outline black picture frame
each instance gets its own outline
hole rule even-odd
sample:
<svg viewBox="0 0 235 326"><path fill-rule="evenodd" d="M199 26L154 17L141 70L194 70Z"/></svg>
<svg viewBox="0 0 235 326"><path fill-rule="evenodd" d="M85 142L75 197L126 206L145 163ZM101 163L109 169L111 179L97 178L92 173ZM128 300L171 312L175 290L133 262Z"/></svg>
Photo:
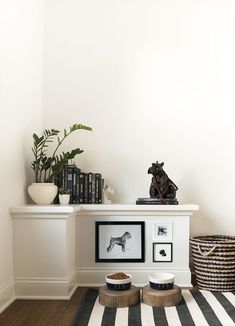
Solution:
<svg viewBox="0 0 235 326"><path fill-rule="evenodd" d="M141 221L133 222L135 221L95 221L95 262L145 262L145 222ZM128 234L124 236L125 233L129 233ZM125 237L125 241L121 241L124 239ZM111 238L116 240L111 240Z"/></svg>
<svg viewBox="0 0 235 326"><path fill-rule="evenodd" d="M154 242L153 245L153 262L164 263L173 262L173 244L169 242Z"/></svg>

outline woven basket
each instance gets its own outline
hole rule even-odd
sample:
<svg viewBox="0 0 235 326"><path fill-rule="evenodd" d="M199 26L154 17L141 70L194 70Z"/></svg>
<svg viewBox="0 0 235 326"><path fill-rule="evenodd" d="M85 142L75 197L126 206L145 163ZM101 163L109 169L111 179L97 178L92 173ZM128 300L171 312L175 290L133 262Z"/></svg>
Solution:
<svg viewBox="0 0 235 326"><path fill-rule="evenodd" d="M212 236L204 236L194 237L190 238L190 242L192 250L193 259L198 287L201 289L212 291L235 291L235 237L233 236L214 235Z"/></svg>

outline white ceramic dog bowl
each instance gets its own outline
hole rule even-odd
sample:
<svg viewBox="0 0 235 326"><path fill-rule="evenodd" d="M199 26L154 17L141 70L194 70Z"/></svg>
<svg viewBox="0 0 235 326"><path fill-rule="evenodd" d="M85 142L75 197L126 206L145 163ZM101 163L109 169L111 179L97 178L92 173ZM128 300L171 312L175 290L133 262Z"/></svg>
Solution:
<svg viewBox="0 0 235 326"><path fill-rule="evenodd" d="M175 278L176 277L172 274L168 273L154 273L149 275L149 283L151 288L158 290L165 290L172 289L174 284Z"/></svg>
<svg viewBox="0 0 235 326"><path fill-rule="evenodd" d="M111 273L106 276L106 284L108 288L109 289L115 291L122 291L127 290L129 289L131 285L132 277L130 274L125 274L130 277L123 279L111 279L107 277L110 275L112 275L116 273Z"/></svg>

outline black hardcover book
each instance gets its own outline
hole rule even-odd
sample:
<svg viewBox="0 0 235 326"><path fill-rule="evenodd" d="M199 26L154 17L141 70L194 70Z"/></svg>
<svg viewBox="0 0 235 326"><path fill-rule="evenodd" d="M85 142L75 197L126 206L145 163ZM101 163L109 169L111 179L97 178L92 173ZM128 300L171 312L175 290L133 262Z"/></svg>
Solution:
<svg viewBox="0 0 235 326"><path fill-rule="evenodd" d="M80 171L82 171L79 168L75 167L73 168L72 185L72 195L71 193L72 200L72 204L77 204L78 202L77 189L77 185Z"/></svg>
<svg viewBox="0 0 235 326"><path fill-rule="evenodd" d="M88 203L91 204L92 202L92 173L90 173L92 172L88 173Z"/></svg>
<svg viewBox="0 0 235 326"><path fill-rule="evenodd" d="M77 176L76 191L77 202L79 205L80 201L80 172Z"/></svg>
<svg viewBox="0 0 235 326"><path fill-rule="evenodd" d="M153 198L138 198L136 201L136 205L178 205L178 203L177 199L169 199Z"/></svg>
<svg viewBox="0 0 235 326"><path fill-rule="evenodd" d="M102 192L101 183L102 177L100 173L96 173L95 176L95 202L96 204L100 204L102 201Z"/></svg>
<svg viewBox="0 0 235 326"><path fill-rule="evenodd" d="M80 174L79 172L79 203L82 204L84 203L84 177L85 173L81 172Z"/></svg>
<svg viewBox="0 0 235 326"><path fill-rule="evenodd" d="M84 176L84 204L88 204L89 200L88 195L88 177L89 177L88 173L85 173Z"/></svg>
<svg viewBox="0 0 235 326"><path fill-rule="evenodd" d="M66 188L70 190L70 199L69 204L72 204L72 199L73 183L73 167L68 167L66 168L67 172L67 186Z"/></svg>
<svg viewBox="0 0 235 326"><path fill-rule="evenodd" d="M103 194L104 184L104 180L102 177L101 182L101 203L103 203Z"/></svg>
<svg viewBox="0 0 235 326"><path fill-rule="evenodd" d="M95 173L92 173L91 182L92 183L91 188L91 203L94 204L96 203L96 184L95 177Z"/></svg>
<svg viewBox="0 0 235 326"><path fill-rule="evenodd" d="M67 176L68 172L66 167L65 169L63 169L62 183L62 187L65 188L67 188Z"/></svg>

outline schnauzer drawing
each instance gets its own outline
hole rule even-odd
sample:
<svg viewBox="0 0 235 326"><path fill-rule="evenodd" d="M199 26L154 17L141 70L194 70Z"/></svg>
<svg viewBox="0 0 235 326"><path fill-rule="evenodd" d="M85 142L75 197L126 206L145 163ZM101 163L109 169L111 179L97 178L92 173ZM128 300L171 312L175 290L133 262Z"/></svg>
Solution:
<svg viewBox="0 0 235 326"><path fill-rule="evenodd" d="M113 248L115 244L122 247L122 251L125 252L126 248L125 249L126 245L126 240L131 238L131 234L129 232L125 232L121 237L111 237L109 246L107 248L107 252L110 252Z"/></svg>

